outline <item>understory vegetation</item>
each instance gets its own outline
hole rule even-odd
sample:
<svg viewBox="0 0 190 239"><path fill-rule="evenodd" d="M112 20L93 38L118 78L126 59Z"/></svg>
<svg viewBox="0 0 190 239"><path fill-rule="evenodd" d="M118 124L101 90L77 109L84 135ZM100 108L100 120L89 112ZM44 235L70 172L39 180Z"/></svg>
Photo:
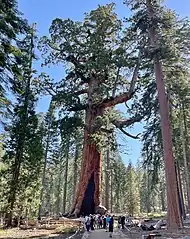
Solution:
<svg viewBox="0 0 190 239"><path fill-rule="evenodd" d="M43 216L51 216L69 212L76 213L82 212L85 199L85 192L91 179L94 179L94 195L95 206L101 204L113 213L120 213L134 216L151 215L164 215L168 212L169 227L177 226L181 228L181 221L190 211L190 70L189 66L190 40L190 23L188 18L182 18L156 0L124 0L123 8L130 9L131 14L122 20L116 13L114 3L100 6L85 14L83 21L56 18L52 20L48 35L42 37L37 34L38 24L30 24L19 11L16 0L0 1L1 8L0 31L0 179L0 216L7 219L7 225L12 225L14 218L22 217L30 219ZM121 156L123 151L127 152L127 137L142 143L141 158L124 161ZM48 108L47 112L36 110L42 99L47 99ZM55 79L51 72L51 68L62 68L62 75ZM143 125L143 131L136 135L131 133L138 123ZM35 66L42 63L41 67Z"/></svg>

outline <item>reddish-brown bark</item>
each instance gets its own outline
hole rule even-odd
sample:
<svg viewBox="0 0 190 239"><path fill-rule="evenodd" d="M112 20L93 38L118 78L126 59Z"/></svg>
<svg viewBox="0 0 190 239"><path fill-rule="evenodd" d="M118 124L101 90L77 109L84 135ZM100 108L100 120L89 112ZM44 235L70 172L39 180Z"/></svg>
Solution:
<svg viewBox="0 0 190 239"><path fill-rule="evenodd" d="M168 219L167 223L168 229L176 229L182 227L182 222L179 207L179 200L177 186L177 180L174 161L172 139L172 134L170 125L169 108L168 102L165 90L163 70L162 69L162 64L157 53L154 57L154 64L155 72L159 103L161 120L161 127L163 142L165 168L165 170L167 189L167 213ZM150 26L149 33L152 46L156 49L158 48L157 39L157 34L154 26ZM152 0L146 0L147 8L149 15L150 19L154 19L154 13L152 4Z"/></svg>
<svg viewBox="0 0 190 239"><path fill-rule="evenodd" d="M92 135L101 129L95 127L95 121L98 116L103 116L105 108L112 108L116 105L126 102L133 97L134 93L135 84L137 80L140 61L140 54L135 68L133 74L130 86L129 91L117 96L101 100L101 103L94 103L94 100L97 96L97 90L99 86L102 81L99 77L93 76L88 82L88 88L83 91L79 91L79 95L84 93L88 94L87 104L83 105L80 104L75 106L70 109L72 111L85 110L85 131L84 136L83 155L83 159L81 169L81 173L79 183L71 213L73 213L76 215L83 214L87 214L94 213L100 204L100 197L101 175L101 153L98 148L96 142L92 141ZM122 123L121 128L125 125L128 126L140 120L136 118Z"/></svg>
<svg viewBox="0 0 190 239"><path fill-rule="evenodd" d="M100 196L101 174L101 152L99 151L95 142L93 142L91 137L94 132L94 122L97 116L99 116L103 115L104 108L98 108L96 109L90 109L86 110L86 122L87 128L85 131L84 135L83 156L80 179L73 207L72 212L77 215L81 213L82 214L84 213L81 209L83 201L85 200L85 193L87 189L91 179L93 177L95 188L93 194L94 211L100 204ZM93 211L88 212L93 214ZM87 203L91 203L93 202L89 202Z"/></svg>

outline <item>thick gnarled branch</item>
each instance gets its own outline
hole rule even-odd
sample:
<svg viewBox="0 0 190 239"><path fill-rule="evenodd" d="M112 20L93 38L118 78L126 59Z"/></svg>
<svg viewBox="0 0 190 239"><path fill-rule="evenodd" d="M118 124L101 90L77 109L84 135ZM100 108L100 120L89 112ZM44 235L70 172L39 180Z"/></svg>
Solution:
<svg viewBox="0 0 190 239"><path fill-rule="evenodd" d="M123 103L131 99L134 93L133 94L129 94L128 92L126 93L124 93L115 97L111 97L104 100L103 101L99 106L105 108L114 107L115 105Z"/></svg>
<svg viewBox="0 0 190 239"><path fill-rule="evenodd" d="M100 106L104 108L113 107L118 104L124 103L132 98L135 92L135 86L138 78L138 74L140 66L141 58L141 52L139 51L138 59L134 70L133 73L132 79L130 83L129 91L117 96L111 97L104 100L103 101L100 105ZM114 94L115 96L115 93Z"/></svg>
<svg viewBox="0 0 190 239"><path fill-rule="evenodd" d="M116 127L117 128L123 133L129 137L135 139L139 139L139 135L141 134L135 135L137 136L132 135L124 130L123 128L128 127L133 124L139 122L143 119L143 116L142 116L138 115L140 116L135 117L125 120L121 120L112 122Z"/></svg>
<svg viewBox="0 0 190 239"><path fill-rule="evenodd" d="M135 123L140 122L143 118L142 114L141 116L140 114L139 116L124 120L120 120L112 122L117 128L129 127L131 125Z"/></svg>

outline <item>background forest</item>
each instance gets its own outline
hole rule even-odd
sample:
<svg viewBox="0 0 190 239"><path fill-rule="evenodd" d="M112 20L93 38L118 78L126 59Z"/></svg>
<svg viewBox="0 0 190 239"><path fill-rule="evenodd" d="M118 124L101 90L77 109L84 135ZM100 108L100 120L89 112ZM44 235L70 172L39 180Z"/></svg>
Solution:
<svg viewBox="0 0 190 239"><path fill-rule="evenodd" d="M96 105L104 104L106 108L103 114L96 117L93 123L94 131L91 139L102 153L101 196L101 202L110 212L130 214L134 216L151 213L160 214L167 211L166 186L162 138L158 96L155 79L153 59L157 57L162 61L166 92L169 105L169 114L172 131L173 152L175 161L175 170L177 181L177 188L180 204L180 210L183 217L190 212L190 71L189 67L190 39L190 21L186 18L182 18L158 1L153 1L153 7L156 14L151 20L147 15L143 0L124 1L123 7L131 10L131 16L120 19L115 12L115 4L100 6L85 14L82 23L71 19L53 19L47 36L41 36L37 34L38 24L30 24L19 11L16 0L0 0L0 84L0 119L1 123L0 142L0 211L1 217L11 217L19 216L32 218L45 215L55 215L68 212L71 208L74 201L82 165L84 133L86 126L84 108L87 104ZM118 137L119 133L123 137L129 137L142 142L141 158L134 164L130 161L126 165L122 160L120 153L128 146L122 145ZM44 96L50 96L50 101L48 111L43 113L37 111L37 105ZM157 27L157 46L151 47L149 31L151 24ZM53 79L48 68L58 66L63 70L59 81ZM141 135L131 135L130 130L138 122L143 122L144 127ZM92 87L94 91L90 96L86 86L93 77L97 79ZM41 72L35 69L36 62L41 63ZM118 109L117 104L122 104L122 112ZM130 93L126 98L126 91Z"/></svg>

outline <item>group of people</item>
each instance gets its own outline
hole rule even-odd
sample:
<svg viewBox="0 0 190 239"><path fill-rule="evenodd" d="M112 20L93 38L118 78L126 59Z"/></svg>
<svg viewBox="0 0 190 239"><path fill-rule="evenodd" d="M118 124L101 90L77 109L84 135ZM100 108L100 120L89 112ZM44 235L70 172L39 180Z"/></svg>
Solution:
<svg viewBox="0 0 190 239"><path fill-rule="evenodd" d="M118 219L118 228L120 228L124 229L125 225L126 218L124 217L126 216L119 216Z"/></svg>
<svg viewBox="0 0 190 239"><path fill-rule="evenodd" d="M86 229L89 233L90 229L92 231L96 229L105 229L106 231L108 230L110 234L110 237L112 237L113 230L114 226L114 217L110 215L103 215L96 214L98 215L90 215L85 217L85 223Z"/></svg>

